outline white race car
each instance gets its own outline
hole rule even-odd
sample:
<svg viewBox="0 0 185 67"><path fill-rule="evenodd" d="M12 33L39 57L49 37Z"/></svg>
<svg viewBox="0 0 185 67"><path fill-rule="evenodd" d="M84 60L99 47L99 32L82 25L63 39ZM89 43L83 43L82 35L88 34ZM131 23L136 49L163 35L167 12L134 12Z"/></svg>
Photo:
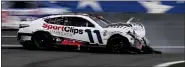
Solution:
<svg viewBox="0 0 185 67"><path fill-rule="evenodd" d="M161 53L160 51L156 51L152 49L152 48L147 45L149 44L145 36L145 29L143 25L139 23L135 23L131 21L135 18L128 19L127 23L111 23L103 18L104 17L90 14L78 14L74 13L76 14L59 15L55 15L49 16L32 21L26 22L22 22L20 25L17 37L18 41L22 44L24 48L31 49L37 48L38 49L51 49L56 48L59 46L75 46L79 48L84 47L105 47L108 52L120 53L124 52L129 53L136 53L134 54L143 53Z"/></svg>

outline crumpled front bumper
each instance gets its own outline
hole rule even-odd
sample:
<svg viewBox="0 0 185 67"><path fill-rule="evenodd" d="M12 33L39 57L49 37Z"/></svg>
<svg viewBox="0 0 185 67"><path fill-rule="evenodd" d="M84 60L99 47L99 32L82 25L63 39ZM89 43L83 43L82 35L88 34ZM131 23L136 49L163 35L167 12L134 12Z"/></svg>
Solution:
<svg viewBox="0 0 185 67"><path fill-rule="evenodd" d="M145 42L146 38L144 37L138 37L134 34L130 32L126 33L131 36L133 41L131 44L131 46L138 49L142 49L143 46L147 45L146 40ZM147 39L147 41L148 41L148 40Z"/></svg>
<svg viewBox="0 0 185 67"><path fill-rule="evenodd" d="M149 41L144 37L142 38L138 38L140 39L135 38L134 41L134 42L130 48L130 51L134 52L138 54L161 54L162 52L161 51L157 51L153 49L153 48L149 46Z"/></svg>

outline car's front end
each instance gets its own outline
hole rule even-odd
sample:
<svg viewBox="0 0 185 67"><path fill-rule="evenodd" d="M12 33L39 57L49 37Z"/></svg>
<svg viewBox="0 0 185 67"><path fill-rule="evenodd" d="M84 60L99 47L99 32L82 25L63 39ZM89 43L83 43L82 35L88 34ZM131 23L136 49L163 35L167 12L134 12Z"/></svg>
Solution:
<svg viewBox="0 0 185 67"><path fill-rule="evenodd" d="M112 23L107 26L108 29L115 29L113 32L116 34L120 34L128 39L129 43L130 43L130 47L128 47L129 49L128 51L139 53L161 53L160 51L156 51L151 47L148 45L150 44L145 35L146 33L145 28L143 24L136 22L131 21L134 19L132 17L130 20L125 23L121 22L122 23ZM119 31L122 33L115 33L115 31L117 28L117 31ZM113 35L115 34L110 34Z"/></svg>

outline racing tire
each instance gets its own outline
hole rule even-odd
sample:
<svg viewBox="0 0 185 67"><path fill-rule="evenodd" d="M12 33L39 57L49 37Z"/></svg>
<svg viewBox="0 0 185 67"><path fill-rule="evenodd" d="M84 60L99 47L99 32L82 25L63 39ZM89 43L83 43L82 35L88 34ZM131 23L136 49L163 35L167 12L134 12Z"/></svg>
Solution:
<svg viewBox="0 0 185 67"><path fill-rule="evenodd" d="M109 41L106 47L108 52L115 53L129 53L127 50L128 46L129 48L129 44L128 40L122 37L112 37Z"/></svg>
<svg viewBox="0 0 185 67"><path fill-rule="evenodd" d="M52 41L53 43L52 36L51 35L44 33L35 33L32 37L32 43L37 47L35 48L44 50L53 49L54 45L53 47Z"/></svg>

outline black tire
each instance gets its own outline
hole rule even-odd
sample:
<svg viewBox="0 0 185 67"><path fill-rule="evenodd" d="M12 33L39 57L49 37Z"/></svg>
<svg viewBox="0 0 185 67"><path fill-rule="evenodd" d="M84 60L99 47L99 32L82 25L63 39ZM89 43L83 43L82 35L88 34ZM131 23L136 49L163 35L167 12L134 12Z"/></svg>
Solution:
<svg viewBox="0 0 185 67"><path fill-rule="evenodd" d="M32 37L32 43L38 48L36 49L40 49L44 50L42 49L47 50L45 49L49 50L47 49L52 49L53 47L52 41L53 43L52 36L51 35L44 33L35 33Z"/></svg>
<svg viewBox="0 0 185 67"><path fill-rule="evenodd" d="M123 53L127 52L127 48L129 47L129 43L127 39L122 37L112 37L109 41L107 45L107 51L108 51L112 53Z"/></svg>

